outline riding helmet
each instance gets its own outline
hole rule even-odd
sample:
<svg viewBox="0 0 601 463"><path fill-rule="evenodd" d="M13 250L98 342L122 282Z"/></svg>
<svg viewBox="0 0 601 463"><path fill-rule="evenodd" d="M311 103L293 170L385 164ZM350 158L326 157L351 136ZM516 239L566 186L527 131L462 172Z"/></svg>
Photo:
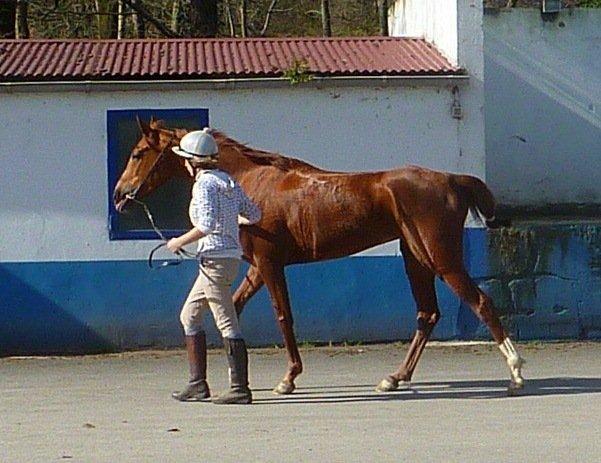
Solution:
<svg viewBox="0 0 601 463"><path fill-rule="evenodd" d="M218 153L218 149L216 141L210 133L210 129L207 127L202 130L194 131L188 133L182 137L178 147L173 147L172 149L174 153L185 158L190 159L197 157L205 157L212 156Z"/></svg>

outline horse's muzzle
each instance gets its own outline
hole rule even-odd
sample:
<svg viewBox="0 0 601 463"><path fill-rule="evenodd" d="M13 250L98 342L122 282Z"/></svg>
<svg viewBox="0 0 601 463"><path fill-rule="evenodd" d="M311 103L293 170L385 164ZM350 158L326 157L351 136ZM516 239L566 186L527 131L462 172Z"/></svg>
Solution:
<svg viewBox="0 0 601 463"><path fill-rule="evenodd" d="M116 209L118 213L122 213L125 209L126 206L130 200L130 195L133 190L129 189L125 189L119 188L119 184L115 189L113 193L113 202Z"/></svg>

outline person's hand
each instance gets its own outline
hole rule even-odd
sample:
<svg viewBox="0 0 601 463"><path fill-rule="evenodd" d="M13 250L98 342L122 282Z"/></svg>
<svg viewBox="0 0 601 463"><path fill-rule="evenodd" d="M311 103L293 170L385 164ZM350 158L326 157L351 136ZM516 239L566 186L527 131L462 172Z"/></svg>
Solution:
<svg viewBox="0 0 601 463"><path fill-rule="evenodd" d="M241 225L251 225L251 222L247 219L244 217L239 215L238 218L238 224Z"/></svg>
<svg viewBox="0 0 601 463"><path fill-rule="evenodd" d="M171 252L176 253L180 250L182 246L178 238L171 238L167 243L167 247Z"/></svg>

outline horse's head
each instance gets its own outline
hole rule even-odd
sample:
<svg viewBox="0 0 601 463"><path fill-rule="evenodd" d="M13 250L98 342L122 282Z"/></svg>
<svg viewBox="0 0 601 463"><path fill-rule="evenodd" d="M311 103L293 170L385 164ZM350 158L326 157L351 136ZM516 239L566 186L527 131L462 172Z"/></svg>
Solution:
<svg viewBox="0 0 601 463"><path fill-rule="evenodd" d="M124 170L115 187L113 194L113 199L116 210L121 213L131 198L143 198L175 176L188 176L184 166L183 159L177 156L172 152L171 147L177 145L185 131L165 129L160 121L156 121L152 117L149 124L137 118L137 122L140 130L140 138L134 147Z"/></svg>

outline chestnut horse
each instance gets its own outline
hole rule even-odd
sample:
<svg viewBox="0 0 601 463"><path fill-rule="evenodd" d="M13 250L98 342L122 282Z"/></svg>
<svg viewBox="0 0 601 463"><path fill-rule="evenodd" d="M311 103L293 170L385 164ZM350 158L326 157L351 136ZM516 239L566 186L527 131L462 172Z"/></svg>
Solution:
<svg viewBox="0 0 601 463"><path fill-rule="evenodd" d="M482 181L472 176L439 172L414 166L374 173L345 173L324 171L300 160L248 147L217 131L213 131L219 150L219 167L237 180L248 195L262 209L262 218L258 225L241 227L241 241L245 257L251 264L245 278L233 296L238 313L263 284L267 286L287 351L288 367L285 376L273 392L289 395L295 388L295 380L302 371L302 364L293 329L293 320L284 270L285 265L332 259L350 255L380 244L399 239L408 277L417 308L417 329L402 365L377 386L377 391L391 391L410 380L429 337L440 316L435 289L435 276L441 278L474 312L489 329L507 361L511 373L510 391L522 388L521 359L495 313L492 300L472 281L463 264L463 230L468 210L478 211L490 227L494 221L495 199ZM182 159L170 152L187 130L165 128L161 122L151 119L150 125L138 120L141 135L114 190L114 204L120 213L132 197L142 198L174 176L187 176Z"/></svg>

